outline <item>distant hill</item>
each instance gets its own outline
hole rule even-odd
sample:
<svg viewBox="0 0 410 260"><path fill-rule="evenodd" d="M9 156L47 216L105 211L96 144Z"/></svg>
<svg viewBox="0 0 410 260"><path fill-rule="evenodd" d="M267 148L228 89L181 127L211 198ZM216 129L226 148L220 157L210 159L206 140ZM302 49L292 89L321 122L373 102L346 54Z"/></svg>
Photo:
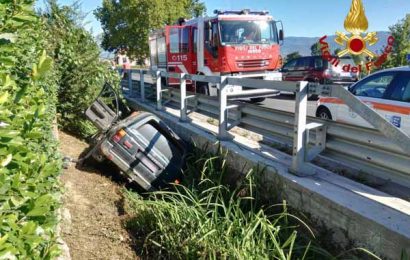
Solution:
<svg viewBox="0 0 410 260"><path fill-rule="evenodd" d="M285 37L284 44L281 49L282 55L285 56L290 53L297 51L303 56L307 56L311 54L310 47L316 42L318 42L321 37ZM378 52L386 45L388 36L390 35L389 32L381 31L376 33L379 39L379 41L374 45L369 48L371 51ZM326 41L330 46L332 52L337 48L343 47L338 45L334 41L336 35L331 35L327 37Z"/></svg>

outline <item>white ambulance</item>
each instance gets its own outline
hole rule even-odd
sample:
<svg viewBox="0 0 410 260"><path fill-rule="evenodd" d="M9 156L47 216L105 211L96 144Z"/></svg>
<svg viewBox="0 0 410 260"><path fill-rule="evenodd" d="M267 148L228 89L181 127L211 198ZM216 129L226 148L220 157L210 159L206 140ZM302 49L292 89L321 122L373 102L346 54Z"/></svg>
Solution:
<svg viewBox="0 0 410 260"><path fill-rule="evenodd" d="M410 66L379 71L357 82L349 87L349 91L371 107L383 116L395 126L400 128L410 136ZM321 97L318 101L316 116L325 119L333 120L366 127L371 127L370 124L363 119L350 109L341 99L332 97Z"/></svg>

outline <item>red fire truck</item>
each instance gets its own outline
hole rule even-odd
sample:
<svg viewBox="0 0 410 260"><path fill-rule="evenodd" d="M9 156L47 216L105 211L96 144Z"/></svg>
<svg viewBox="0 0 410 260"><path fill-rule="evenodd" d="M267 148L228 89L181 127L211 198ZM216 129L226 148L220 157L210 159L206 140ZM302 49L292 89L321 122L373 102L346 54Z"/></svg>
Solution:
<svg viewBox="0 0 410 260"><path fill-rule="evenodd" d="M282 76L277 70L281 67L282 60L280 54L280 46L283 41L283 27L281 21L276 21L265 11L259 12L247 10L237 11L222 11L216 10L214 17L199 17L187 21L180 19L177 25L167 26L163 29L152 32L149 37L151 69L170 72L220 76L247 77L271 80L281 80ZM243 91L241 86L228 86L228 93L233 97L240 99L250 99L259 103L266 97L274 95L279 92L263 89L256 89ZM192 82L189 90L213 96L217 95L216 86L203 82ZM170 79L165 84L178 86L178 80Z"/></svg>

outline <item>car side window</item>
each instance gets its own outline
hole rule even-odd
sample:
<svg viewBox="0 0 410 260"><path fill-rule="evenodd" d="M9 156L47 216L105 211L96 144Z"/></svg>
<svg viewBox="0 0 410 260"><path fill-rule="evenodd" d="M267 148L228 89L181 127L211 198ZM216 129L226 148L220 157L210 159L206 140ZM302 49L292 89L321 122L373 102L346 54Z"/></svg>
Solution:
<svg viewBox="0 0 410 260"><path fill-rule="evenodd" d="M303 58L299 59L296 65L297 68L300 69L306 69L310 67L310 63L311 59L309 58Z"/></svg>
<svg viewBox="0 0 410 260"><path fill-rule="evenodd" d="M410 72L403 72L405 73L400 73L397 80L395 84L395 88L393 89L392 93L389 98L390 99L405 102L410 102Z"/></svg>
<svg viewBox="0 0 410 260"><path fill-rule="evenodd" d="M370 77L357 84L354 88L352 92L354 95L359 96L377 98L384 98L385 94L387 90L391 85L396 75L396 73L395 72L392 72L388 73L378 74Z"/></svg>
<svg viewBox="0 0 410 260"><path fill-rule="evenodd" d="M288 70L294 70L295 67L297 62L297 59L293 60L292 60L287 63L283 66L283 69Z"/></svg>
<svg viewBox="0 0 410 260"><path fill-rule="evenodd" d="M317 69L322 69L324 66L324 61L321 57L319 58L315 58L314 63L314 68Z"/></svg>

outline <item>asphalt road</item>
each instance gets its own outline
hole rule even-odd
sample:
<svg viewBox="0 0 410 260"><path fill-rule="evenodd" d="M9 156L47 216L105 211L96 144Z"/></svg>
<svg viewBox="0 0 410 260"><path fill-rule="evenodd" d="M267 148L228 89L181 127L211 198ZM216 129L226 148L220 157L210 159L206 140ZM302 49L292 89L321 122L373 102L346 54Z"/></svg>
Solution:
<svg viewBox="0 0 410 260"><path fill-rule="evenodd" d="M268 98L263 102L259 104L263 107L290 112L294 113L295 109L295 97L294 95L286 94L282 94L280 95L272 98ZM314 118L316 111L317 101L308 101L308 116L313 116Z"/></svg>
<svg viewBox="0 0 410 260"><path fill-rule="evenodd" d="M268 98L263 102L258 104L260 105L260 106L272 109L295 113L294 112L295 108L295 96L290 94L282 94L276 97ZM308 101L308 116L315 116L316 107L317 101ZM150 75L144 75L144 80L148 83L153 83L152 78ZM132 78L134 80L139 80L140 78L139 74L133 73Z"/></svg>

